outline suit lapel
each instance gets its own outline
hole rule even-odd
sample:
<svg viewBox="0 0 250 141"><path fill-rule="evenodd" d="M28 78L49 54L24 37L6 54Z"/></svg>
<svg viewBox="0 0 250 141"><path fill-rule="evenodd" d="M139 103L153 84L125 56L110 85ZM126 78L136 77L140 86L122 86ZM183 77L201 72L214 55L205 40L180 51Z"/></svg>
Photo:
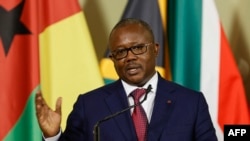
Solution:
<svg viewBox="0 0 250 141"><path fill-rule="evenodd" d="M173 95L174 91L174 88L170 86L169 82L166 81L162 78L161 78L159 74L158 84L157 85L157 89L154 106L149 128L148 139L152 138L155 140L159 139L167 123L172 111L173 111L175 102L176 100L175 96ZM109 87L109 94L106 98L105 101L110 110L111 114L113 114L124 109L128 107L128 103L126 94L122 85L121 81L117 81L112 87ZM124 137L127 140L136 140L136 135L135 130L133 126L133 123L130 112L129 110L113 118L120 131L123 133Z"/></svg>
<svg viewBox="0 0 250 141"><path fill-rule="evenodd" d="M168 86L165 80L159 76L159 80L158 82L157 89L154 106L152 115L149 127L149 138L153 137L155 139L159 138L163 130L163 129L167 123L169 118L170 115L171 117L171 113L173 110L175 102L175 98L172 94L173 88L168 87Z"/></svg>
<svg viewBox="0 0 250 141"><path fill-rule="evenodd" d="M105 100L112 114L113 114L124 109L128 107L128 103L126 94L123 87L121 83L121 81L117 81L114 86L111 90L110 94ZM132 136L133 137L136 138L135 132L134 130L133 123L131 117L130 110L127 110L127 111L118 115L113 118L121 131L124 135L124 138L128 138L125 140L130 140Z"/></svg>

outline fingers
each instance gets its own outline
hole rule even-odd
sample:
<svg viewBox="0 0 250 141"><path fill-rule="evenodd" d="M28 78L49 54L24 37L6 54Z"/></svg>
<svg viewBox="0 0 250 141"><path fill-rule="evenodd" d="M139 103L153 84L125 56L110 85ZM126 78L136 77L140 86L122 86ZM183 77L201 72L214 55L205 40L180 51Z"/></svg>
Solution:
<svg viewBox="0 0 250 141"><path fill-rule="evenodd" d="M47 105L43 97L41 92L39 90L36 94L35 100L36 108L39 109L44 106L48 106Z"/></svg>
<svg viewBox="0 0 250 141"><path fill-rule="evenodd" d="M40 109L42 106L42 102L43 104L42 99L43 101L42 95L40 91L39 90L36 94L35 99L36 109Z"/></svg>
<svg viewBox="0 0 250 141"><path fill-rule="evenodd" d="M36 113L37 117L41 117L44 113L45 111L48 107L43 97L42 96L41 90L40 92L39 90L36 94L35 101L36 109Z"/></svg>
<svg viewBox="0 0 250 141"><path fill-rule="evenodd" d="M60 116L61 114L61 109L62 101L62 97L59 97L56 102L55 112L59 114Z"/></svg>
<svg viewBox="0 0 250 141"><path fill-rule="evenodd" d="M61 105L62 101L59 97L56 103L56 110L54 111L48 106L44 98L43 97L41 92L37 92L35 98L36 110L36 114L38 121L40 127L45 137L49 137L54 136L58 133L60 129L61 119Z"/></svg>

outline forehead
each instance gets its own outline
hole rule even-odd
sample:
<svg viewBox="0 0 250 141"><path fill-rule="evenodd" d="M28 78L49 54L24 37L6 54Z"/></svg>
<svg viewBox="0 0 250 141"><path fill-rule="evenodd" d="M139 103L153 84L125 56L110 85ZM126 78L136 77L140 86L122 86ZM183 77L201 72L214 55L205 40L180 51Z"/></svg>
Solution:
<svg viewBox="0 0 250 141"><path fill-rule="evenodd" d="M152 39L150 39L150 35L149 33L146 29L146 28L139 24L126 24L128 25L123 25L113 30L110 36L109 43L111 47L120 46L128 44L139 43L143 43L148 41Z"/></svg>

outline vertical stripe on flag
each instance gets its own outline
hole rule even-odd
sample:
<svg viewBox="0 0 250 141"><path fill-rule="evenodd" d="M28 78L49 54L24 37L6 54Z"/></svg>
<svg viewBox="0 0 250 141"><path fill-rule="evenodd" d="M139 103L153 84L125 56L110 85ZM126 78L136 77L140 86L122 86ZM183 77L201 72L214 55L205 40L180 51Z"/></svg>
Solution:
<svg viewBox="0 0 250 141"><path fill-rule="evenodd" d="M211 113L214 118L215 126L217 130L217 134L219 139L223 140L223 134L224 124L250 124L249 111L246 96L243 85L243 81L240 74L235 61L229 44L224 33L223 28L220 22L219 17L214 1L203 0L203 23L202 56L202 73L201 90L205 92L207 99L210 104Z"/></svg>
<svg viewBox="0 0 250 141"><path fill-rule="evenodd" d="M185 86L204 92L206 99L208 102L209 108L214 125L216 129L216 133L220 141L223 141L223 124L250 124L249 117L249 111L245 93L244 91L243 82L226 38L222 28L214 1L208 0L193 0L186 2L178 0L169 0L169 22L168 26L169 36L169 46L170 50L173 81L175 81Z"/></svg>
<svg viewBox="0 0 250 141"><path fill-rule="evenodd" d="M216 131L217 136L219 140L220 141L224 140L223 139L223 133L221 129L218 124L218 110L219 100L218 102L219 96L219 84L220 56L220 32L219 19L217 11L215 6L210 2L206 0L203 0L202 9L203 16L202 19L202 48L201 52L202 56L201 60L201 88L200 90L204 92L206 99L208 103L210 112Z"/></svg>
<svg viewBox="0 0 250 141"><path fill-rule="evenodd" d="M41 133L35 116L34 99L35 93L39 87L39 72L38 39L37 33L38 25L36 10L36 1L28 0L23 1L19 0L5 1L2 0L0 8L0 69L0 102L2 106L0 113L0 140L9 141L17 140L22 141L37 141L41 140Z"/></svg>
<svg viewBox="0 0 250 141"><path fill-rule="evenodd" d="M200 90L200 56L201 34L201 0L179 1L181 0L168 0L168 36L171 72L172 72L172 80L181 84L187 86L196 90Z"/></svg>
<svg viewBox="0 0 250 141"><path fill-rule="evenodd" d="M157 59L157 67L156 69L160 72L163 77L167 76L167 78L169 74L165 74L165 72L168 72L168 67L165 71L165 65L168 65L165 60L166 47L165 44L166 41L164 27L163 25L166 19L162 20L161 11L160 12L159 2L161 5L161 9L162 11L166 11L164 4L166 4L166 0L165 2L161 0L157 1L153 0L129 0L126 6L123 14L121 19L126 18L137 18L146 21L151 27L155 36L155 42L160 44L160 52ZM113 66L113 62L109 59L108 58L104 58L101 62L101 66L102 74L105 80L109 82L118 78L118 77Z"/></svg>
<svg viewBox="0 0 250 141"><path fill-rule="evenodd" d="M94 48L83 12L81 10L77 0L68 1L68 0L44 0L39 4L43 6L40 10L45 13L42 23L43 30L39 36L40 45L41 67L41 86L43 94L51 107L55 107L55 104L58 97L63 97L62 106L62 128L65 128L66 120L69 113L72 109L74 103L79 94L89 91L103 85L103 82ZM48 9L43 7L52 7Z"/></svg>

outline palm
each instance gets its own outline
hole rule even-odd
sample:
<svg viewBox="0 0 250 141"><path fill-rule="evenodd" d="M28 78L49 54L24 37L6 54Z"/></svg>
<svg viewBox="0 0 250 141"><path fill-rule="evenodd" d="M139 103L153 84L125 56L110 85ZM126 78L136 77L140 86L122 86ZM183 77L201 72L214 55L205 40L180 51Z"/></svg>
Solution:
<svg viewBox="0 0 250 141"><path fill-rule="evenodd" d="M37 117L39 124L40 127L45 137L51 137L57 135L60 130L61 118L61 98L58 99L56 103L56 110L54 111L47 105L41 94L42 93L37 93L36 98L36 107Z"/></svg>
<svg viewBox="0 0 250 141"><path fill-rule="evenodd" d="M44 135L47 136L53 136L57 134L60 129L61 117L61 115L60 114L55 112L50 109L44 114L45 115L40 116L38 120L39 120L40 126L42 130Z"/></svg>

